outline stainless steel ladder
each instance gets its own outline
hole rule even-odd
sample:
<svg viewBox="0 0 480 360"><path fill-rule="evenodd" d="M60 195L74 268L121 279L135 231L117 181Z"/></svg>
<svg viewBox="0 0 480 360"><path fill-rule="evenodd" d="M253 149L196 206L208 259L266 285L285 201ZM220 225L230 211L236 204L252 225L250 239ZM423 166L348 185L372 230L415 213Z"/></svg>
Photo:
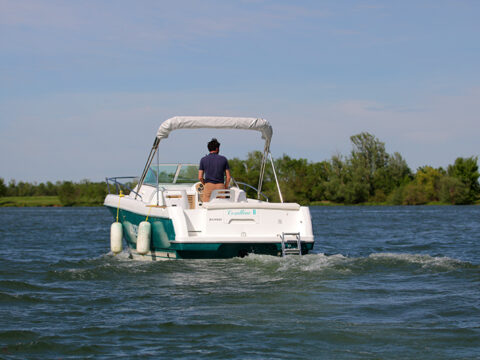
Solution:
<svg viewBox="0 0 480 360"><path fill-rule="evenodd" d="M291 255L302 255L301 240L300 233L298 232L287 233L283 232L281 236L280 234L281 239L282 251L282 256ZM295 236L295 240L287 240L286 241L285 236ZM296 248L294 247L287 247L287 244L296 244Z"/></svg>

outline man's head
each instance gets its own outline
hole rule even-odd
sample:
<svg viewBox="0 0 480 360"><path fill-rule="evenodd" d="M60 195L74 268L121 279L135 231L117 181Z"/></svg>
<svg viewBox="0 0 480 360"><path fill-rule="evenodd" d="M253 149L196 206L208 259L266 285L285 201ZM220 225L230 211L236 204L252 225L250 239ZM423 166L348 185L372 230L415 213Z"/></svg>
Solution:
<svg viewBox="0 0 480 360"><path fill-rule="evenodd" d="M215 151L220 148L220 144L215 137L208 143L208 149L210 152Z"/></svg>

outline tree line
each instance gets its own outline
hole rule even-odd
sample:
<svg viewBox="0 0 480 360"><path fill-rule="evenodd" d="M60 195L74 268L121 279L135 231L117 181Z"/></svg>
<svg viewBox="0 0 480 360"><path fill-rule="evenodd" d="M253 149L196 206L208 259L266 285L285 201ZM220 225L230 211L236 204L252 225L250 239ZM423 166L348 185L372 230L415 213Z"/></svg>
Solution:
<svg viewBox="0 0 480 360"><path fill-rule="evenodd" d="M480 192L478 165L476 156L465 158L460 157L445 169L428 166L420 167L414 174L399 153L388 154L385 149L385 144L370 133L364 132L351 137L352 151L348 156L335 155L329 160L318 162L310 162L305 159L293 159L286 155L274 161L284 201L298 202L304 204L336 203L343 204L363 204L367 203L401 205L418 205L430 203L455 204L472 204L479 200ZM262 152L251 152L246 160L235 158L229 161L233 176L238 181L254 184L258 181ZM275 185L275 179L271 167L267 167L263 191L271 201L278 201L279 197Z"/></svg>
<svg viewBox="0 0 480 360"><path fill-rule="evenodd" d="M385 149L385 144L371 134L363 132L351 137L352 151L348 156L335 155L329 160L318 162L310 162L305 159L294 159L286 155L274 160L276 170L284 201L312 205L325 203L344 204L363 204L367 203L401 205L418 205L430 203L457 204L472 204L480 200L479 174L476 155L466 158L459 157L445 169L428 166L419 167L414 174L399 153L388 154ZM91 182L87 180L76 183L69 181L46 182L38 184L12 180L8 184L0 177L0 196L57 196L63 206L82 206L101 205L108 191L106 182ZM258 183L261 162L263 154L257 151L249 153L246 160L235 158L229 160L231 172L236 181L254 185ZM267 166L262 191L272 201L280 201L271 166ZM248 188L249 196L255 197L255 193Z"/></svg>
<svg viewBox="0 0 480 360"><path fill-rule="evenodd" d="M97 206L102 204L107 193L107 187L105 182L93 182L86 180L76 183L69 181L63 181L40 183L40 184L21 181L17 183L15 180L11 180L7 185L2 177L0 179L0 198L5 196L12 197L52 196L58 196L60 203L64 206Z"/></svg>

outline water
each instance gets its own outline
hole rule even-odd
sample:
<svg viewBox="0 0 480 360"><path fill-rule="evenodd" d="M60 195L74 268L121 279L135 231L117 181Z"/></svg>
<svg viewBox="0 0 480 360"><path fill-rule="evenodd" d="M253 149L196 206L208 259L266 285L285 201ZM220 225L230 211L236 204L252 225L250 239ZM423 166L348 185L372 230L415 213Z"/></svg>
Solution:
<svg viewBox="0 0 480 360"><path fill-rule="evenodd" d="M472 207L329 207L311 208L316 241L315 253L302 257L277 258L266 256L253 256L224 260L185 260L150 263L128 260L124 254L114 257L108 254L110 215L104 208L0 208L0 359L168 358L193 359L333 358L338 359L465 359L480 358L480 207Z"/></svg>

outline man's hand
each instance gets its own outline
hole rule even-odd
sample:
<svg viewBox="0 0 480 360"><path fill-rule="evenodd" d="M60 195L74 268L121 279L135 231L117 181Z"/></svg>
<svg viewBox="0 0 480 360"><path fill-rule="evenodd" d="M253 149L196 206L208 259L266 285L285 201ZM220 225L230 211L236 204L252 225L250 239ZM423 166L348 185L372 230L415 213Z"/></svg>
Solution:
<svg viewBox="0 0 480 360"><path fill-rule="evenodd" d="M226 169L225 172L226 176L225 189L228 189L229 187L230 182L231 178L231 174L229 169Z"/></svg>

